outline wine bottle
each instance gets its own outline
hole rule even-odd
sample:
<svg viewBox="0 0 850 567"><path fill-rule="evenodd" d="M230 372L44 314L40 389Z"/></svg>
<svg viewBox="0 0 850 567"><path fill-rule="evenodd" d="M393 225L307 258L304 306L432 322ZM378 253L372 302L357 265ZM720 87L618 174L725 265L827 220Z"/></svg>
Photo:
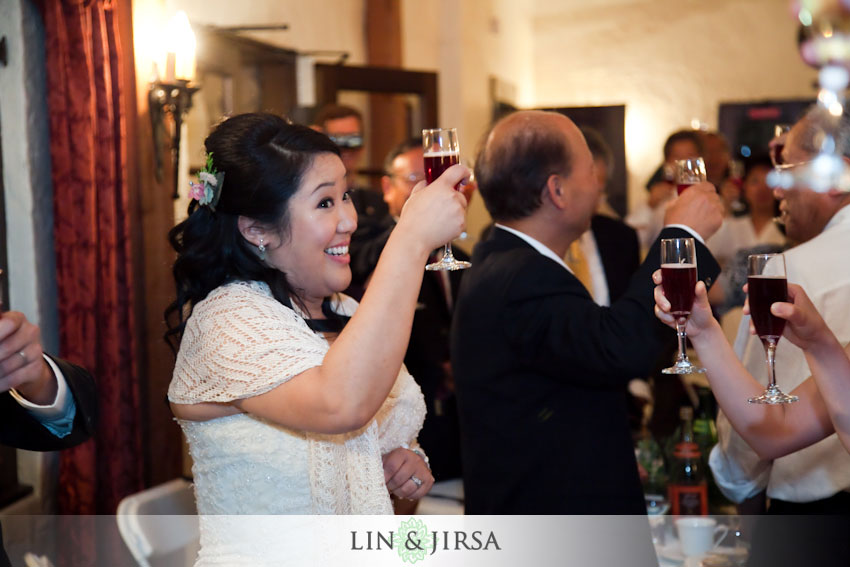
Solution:
<svg viewBox="0 0 850 567"><path fill-rule="evenodd" d="M694 438L693 427L693 408L687 406L680 409L681 429L680 438L674 449L668 488L668 496L671 506L672 515L708 515L708 491L700 449Z"/></svg>

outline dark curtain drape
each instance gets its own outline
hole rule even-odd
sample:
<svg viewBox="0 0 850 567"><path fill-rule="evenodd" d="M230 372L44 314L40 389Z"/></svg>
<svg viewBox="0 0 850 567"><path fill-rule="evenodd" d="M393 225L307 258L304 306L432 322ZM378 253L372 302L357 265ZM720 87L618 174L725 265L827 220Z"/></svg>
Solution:
<svg viewBox="0 0 850 567"><path fill-rule="evenodd" d="M121 39L118 32L117 4L108 0L41 0L39 4L44 20L46 48L47 84L54 199L54 228L59 302L61 356L90 370L98 382L100 421L95 439L61 455L59 501L61 514L113 514L121 498L142 488L143 470L140 425L140 402L133 314L133 297L127 181L126 177L127 147L121 73ZM123 38L127 48L132 49L131 38Z"/></svg>

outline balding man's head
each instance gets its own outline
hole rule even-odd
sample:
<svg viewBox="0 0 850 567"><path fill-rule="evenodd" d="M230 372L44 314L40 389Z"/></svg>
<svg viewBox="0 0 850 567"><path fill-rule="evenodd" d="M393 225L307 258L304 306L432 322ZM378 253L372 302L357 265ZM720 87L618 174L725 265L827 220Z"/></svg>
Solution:
<svg viewBox="0 0 850 567"><path fill-rule="evenodd" d="M475 173L480 193L491 216L497 221L517 220L528 216L540 207L543 190L549 177L554 174L569 177L572 171L575 144L584 144L580 131L569 119L558 113L538 111L520 111L512 114L497 122L488 135L476 158Z"/></svg>

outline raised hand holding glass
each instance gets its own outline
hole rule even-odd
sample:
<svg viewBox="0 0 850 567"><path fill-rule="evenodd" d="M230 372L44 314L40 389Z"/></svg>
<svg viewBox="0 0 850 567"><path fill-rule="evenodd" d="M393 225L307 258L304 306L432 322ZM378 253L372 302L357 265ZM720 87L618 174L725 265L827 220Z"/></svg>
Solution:
<svg viewBox="0 0 850 567"><path fill-rule="evenodd" d="M446 169L460 162L459 157L460 153L456 129L426 129L422 131L425 171L427 184L430 184L440 176ZM438 261L427 265L425 269L431 271L440 270L456 270L465 269L471 266L470 262L456 260L452 254L451 241L445 245L443 257Z"/></svg>

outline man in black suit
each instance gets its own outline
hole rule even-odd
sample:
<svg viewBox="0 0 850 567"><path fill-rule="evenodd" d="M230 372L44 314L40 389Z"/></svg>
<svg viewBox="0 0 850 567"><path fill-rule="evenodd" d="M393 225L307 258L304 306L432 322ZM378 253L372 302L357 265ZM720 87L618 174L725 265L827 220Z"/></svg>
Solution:
<svg viewBox="0 0 850 567"><path fill-rule="evenodd" d="M439 481L461 476L460 437L455 395L449 360L449 335L454 301L463 275L463 271L427 271L424 275L414 316L408 348L404 359L405 365L422 390L427 410L424 424L417 439L427 456L435 479ZM411 138L396 146L385 159L382 181L383 198L389 213L374 223L358 228L352 237L350 248L353 289L364 289L401 211L413 188L425 179L423 150L421 139ZM461 250L455 250L455 257L464 260L469 259ZM443 253L440 248L429 261L435 261Z"/></svg>
<svg viewBox="0 0 850 567"><path fill-rule="evenodd" d="M451 351L460 413L466 506L467 513L646 514L626 413L626 389L629 378L647 373L661 347L675 336L655 320L651 273L659 267L660 245L657 241L622 297L609 308L599 306L561 260L572 241L588 229L599 195L591 154L578 128L562 114L527 110L510 115L495 124L476 160L476 176L483 199L496 224L488 239L477 246L456 303L452 330ZM722 206L714 188L706 182L689 189L669 207L662 237L708 237L721 225ZM702 242L698 246L700 277L710 284L720 269Z"/></svg>
<svg viewBox="0 0 850 567"><path fill-rule="evenodd" d="M29 322L22 313L12 311L0 314L0 444L35 451L50 451L68 448L83 442L93 434L97 412L96 389L93 378L86 370L69 363L43 354L38 327ZM0 567L11 565L2 545L2 531L0 531Z"/></svg>

